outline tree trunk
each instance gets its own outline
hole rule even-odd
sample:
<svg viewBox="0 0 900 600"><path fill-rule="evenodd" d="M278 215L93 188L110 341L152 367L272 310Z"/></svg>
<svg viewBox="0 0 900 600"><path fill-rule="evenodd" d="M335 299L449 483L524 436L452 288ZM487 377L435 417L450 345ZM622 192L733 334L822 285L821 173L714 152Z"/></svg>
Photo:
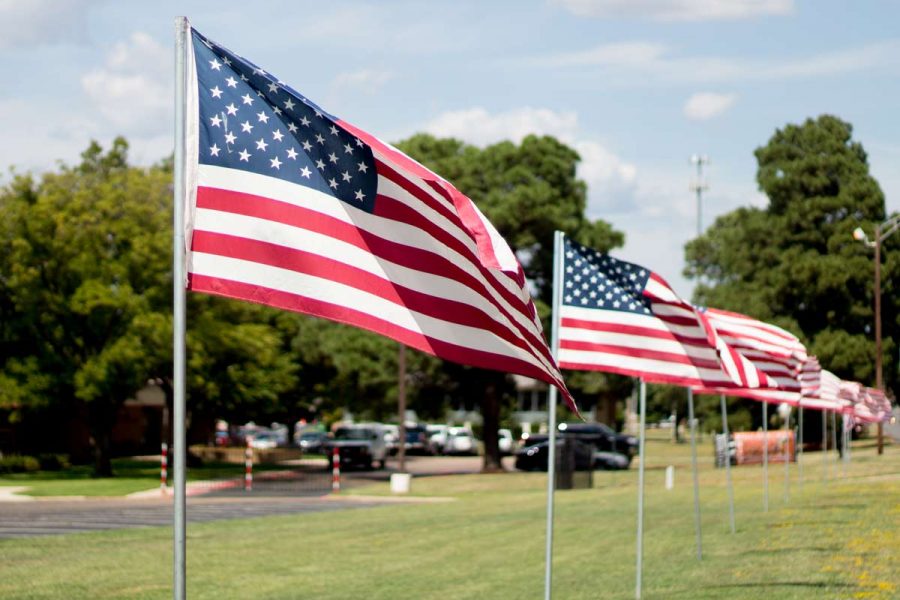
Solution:
<svg viewBox="0 0 900 600"><path fill-rule="evenodd" d="M484 450L482 472L486 473L503 471L499 446L498 434L500 415L500 398L501 390L494 378L489 376L485 386L481 409L483 421L483 429L482 433L484 446Z"/></svg>
<svg viewBox="0 0 900 600"><path fill-rule="evenodd" d="M114 477L111 461L111 435L116 415L116 405L99 400L88 405L89 415L91 426L91 439L94 457L94 477Z"/></svg>

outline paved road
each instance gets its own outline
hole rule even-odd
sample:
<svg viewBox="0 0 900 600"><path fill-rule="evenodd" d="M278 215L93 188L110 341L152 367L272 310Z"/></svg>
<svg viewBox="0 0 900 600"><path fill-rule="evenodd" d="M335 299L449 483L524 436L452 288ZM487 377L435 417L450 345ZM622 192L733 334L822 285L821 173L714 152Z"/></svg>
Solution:
<svg viewBox="0 0 900 600"><path fill-rule="evenodd" d="M126 528L172 526L172 499L150 498L137 499L38 500L29 502L0 502L0 538L29 537ZM329 495L331 475L322 468L303 475L309 483L255 479L253 492L244 492L241 479L236 479L233 486L211 486L208 490L194 489L202 494L188 497L187 519L189 523L273 515L329 511L378 506L396 502L396 498L362 498ZM481 457L443 457L409 456L406 463L406 470L416 476L424 476L475 473L481 469ZM371 471L350 471L343 474L342 484L346 489L372 481L386 480L400 468L396 459L390 459L385 470Z"/></svg>
<svg viewBox="0 0 900 600"><path fill-rule="evenodd" d="M114 529L171 526L173 515L172 500L97 499L93 500L40 501L7 503L0 504L0 538L29 537ZM187 519L189 523L275 515L330 511L378 506L391 503L393 499L317 497L289 498L267 497L245 497L239 498L203 496L188 498Z"/></svg>

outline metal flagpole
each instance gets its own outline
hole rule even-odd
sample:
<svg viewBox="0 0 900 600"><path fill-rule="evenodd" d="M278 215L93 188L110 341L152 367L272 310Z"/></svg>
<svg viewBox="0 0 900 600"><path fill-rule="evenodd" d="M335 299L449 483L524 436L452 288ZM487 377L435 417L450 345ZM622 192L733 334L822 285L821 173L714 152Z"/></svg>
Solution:
<svg viewBox="0 0 900 600"><path fill-rule="evenodd" d="M788 411L788 416L785 421L784 428L783 457L785 467L784 468L784 501L787 505L789 501L790 495L790 473L789 469L790 459L789 445L790 435L790 414Z"/></svg>
<svg viewBox="0 0 900 600"><path fill-rule="evenodd" d="M836 411L832 411L831 415L832 437L832 446L835 452L839 451L838 450L837 440L836 417ZM834 458L836 462L835 469L835 473L837 473L837 464L839 457Z"/></svg>
<svg viewBox="0 0 900 600"><path fill-rule="evenodd" d="M803 471L802 467L803 449L803 410L802 401L801 399L798 410L798 451L797 458L798 476L801 493L803 489Z"/></svg>
<svg viewBox="0 0 900 600"><path fill-rule="evenodd" d="M823 467L823 481L828 481L828 472L827 449L828 444L827 423L828 415L826 411L822 411L822 445Z"/></svg>
<svg viewBox="0 0 900 600"><path fill-rule="evenodd" d="M733 535L736 531L735 524L734 493L731 470L730 439L727 415L726 397L723 393L720 397L722 420L722 424L723 434L725 438L725 464L729 503L729 512L731 532Z"/></svg>
<svg viewBox="0 0 900 600"><path fill-rule="evenodd" d="M635 596L637 600L641 600L642 588L642 566L644 499L644 478L646 457L645 450L646 392L646 384L642 379L640 383L639 402L639 459L638 500L636 566L636 591Z"/></svg>
<svg viewBox="0 0 900 600"><path fill-rule="evenodd" d="M187 56L186 51L189 26L186 17L177 17L175 21L176 35L175 88L174 209L173 254L173 383L174 410L173 421L174 491L173 531L174 543L174 570L173 597L177 600L183 600L186 596L186 496L185 481L186 477L185 388L185 340L186 318L184 214L186 181L185 174L186 154L185 150L186 88L185 80Z"/></svg>
<svg viewBox="0 0 900 600"><path fill-rule="evenodd" d="M552 593L553 516L554 506L554 496L556 469L556 433L557 429L556 418L557 388L550 384L548 394L549 446L548 451L547 511L546 518L545 579L544 598L550 600ZM554 360L558 360L559 348L559 317L562 288L564 249L564 233L556 230L554 237L553 295L552 302L551 349Z"/></svg>
<svg viewBox="0 0 900 600"><path fill-rule="evenodd" d="M702 560L702 542L701 519L699 495L699 485L697 459L696 444L696 427L694 415L694 396L692 388L688 388L688 415L690 426L691 456L693 477L696 545L697 560Z"/></svg>
<svg viewBox="0 0 900 600"><path fill-rule="evenodd" d="M769 489L768 466L768 403L763 401L763 430L764 434L763 447L763 468L764 490L764 511L768 513L769 507Z"/></svg>

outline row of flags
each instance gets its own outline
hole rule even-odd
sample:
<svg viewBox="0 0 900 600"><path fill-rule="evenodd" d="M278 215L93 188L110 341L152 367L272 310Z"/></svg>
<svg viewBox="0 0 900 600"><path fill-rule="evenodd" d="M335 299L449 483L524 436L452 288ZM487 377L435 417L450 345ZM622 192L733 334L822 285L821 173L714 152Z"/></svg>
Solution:
<svg viewBox="0 0 900 600"><path fill-rule="evenodd" d="M796 337L785 330L736 313L690 305L654 272L565 239L561 261L558 365L545 339L523 270L511 249L473 202L450 183L382 140L326 111L264 69L191 29L186 80L185 257L188 289L314 315L366 329L450 361L530 376L558 387L570 409L578 411L559 368L606 371L639 377L648 382L676 384L705 392L842 412L860 421L882 420L890 407L882 392L840 380L819 366Z"/></svg>

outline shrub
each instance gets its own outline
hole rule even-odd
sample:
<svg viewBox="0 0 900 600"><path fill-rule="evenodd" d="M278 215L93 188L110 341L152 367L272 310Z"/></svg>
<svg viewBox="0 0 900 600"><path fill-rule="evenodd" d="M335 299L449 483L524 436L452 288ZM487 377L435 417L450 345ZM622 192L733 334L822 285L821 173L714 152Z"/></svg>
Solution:
<svg viewBox="0 0 900 600"><path fill-rule="evenodd" d="M57 471L70 468L71 464L68 456L64 454L42 454L37 457L42 471Z"/></svg>
<svg viewBox="0 0 900 600"><path fill-rule="evenodd" d="M0 473L12 473L35 472L40 470L40 463L37 458L32 456L12 455L5 455L0 460Z"/></svg>

